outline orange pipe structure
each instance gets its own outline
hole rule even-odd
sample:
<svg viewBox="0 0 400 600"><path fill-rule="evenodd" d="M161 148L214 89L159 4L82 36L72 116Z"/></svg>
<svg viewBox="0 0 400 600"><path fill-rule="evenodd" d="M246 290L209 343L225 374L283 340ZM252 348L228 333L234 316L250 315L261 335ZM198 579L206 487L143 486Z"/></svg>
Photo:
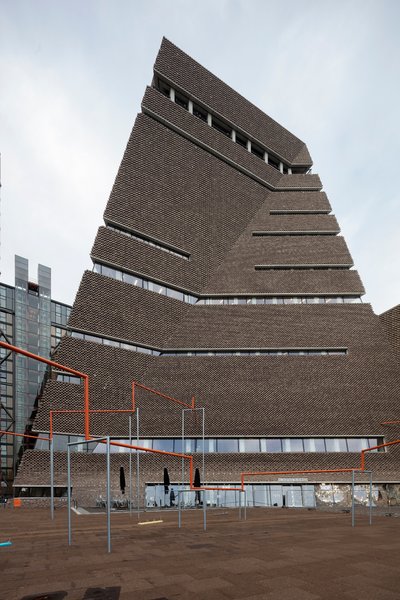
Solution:
<svg viewBox="0 0 400 600"><path fill-rule="evenodd" d="M0 435L9 435L17 437L21 437L33 439L37 439L46 441L50 441L46 438L38 436L31 435L18 433L2 430L0 430Z"/></svg>
<svg viewBox="0 0 400 600"><path fill-rule="evenodd" d="M142 384L136 381L132 381L132 408L134 412L136 408L135 390L137 386L138 387L165 399L190 409L195 409L195 398L193 395L191 404L188 404L171 396L165 394Z"/></svg>
<svg viewBox="0 0 400 600"><path fill-rule="evenodd" d="M0 346L8 350L46 364L53 367L77 376L83 380L84 390L84 408L85 420L84 424L85 434L85 439L90 439L89 409L89 378L87 374L81 372L51 360L32 353L10 344L6 342L0 341Z"/></svg>
<svg viewBox="0 0 400 600"><path fill-rule="evenodd" d="M73 409L71 410L61 409L59 410L50 410L49 427L49 431L50 439L54 438L53 437L53 414L72 414L76 413L85 414L87 411L80 409ZM89 409L88 412L89 414L96 413L130 413L135 412L131 409ZM90 435L89 439L93 439Z"/></svg>
<svg viewBox="0 0 400 600"><path fill-rule="evenodd" d="M191 409L195 409L195 399L193 395L191 405L135 381L132 382L132 409L110 410L106 409L90 410L89 405L89 379L88 375L60 364L56 362L39 356L5 342L0 341L0 346L11 351L44 363L82 378L84 383L84 410L50 410L50 440L53 436L53 414L60 413L84 413L84 425L85 431L84 436L86 440L96 439L90 435L90 424L89 417L90 413L127 413L136 411L135 398L135 390L136 386L179 405ZM129 448L135 450L181 458L189 461L189 480L190 490L199 491L244 491L245 477L250 477L272 475L285 475L321 473L341 473L365 470L365 453L385 447L400 444L400 439L362 450L360 456L360 468L313 470L273 471L241 472L241 486L236 488L218 487L196 487L192 484L193 476L193 456L184 454L151 449L133 445L110 441L110 445ZM47 440L47 438L14 433L0 430L1 435L5 434L30 438ZM399 423L400 421L388 421L381 423L385 425Z"/></svg>
<svg viewBox="0 0 400 600"><path fill-rule="evenodd" d="M241 483L240 487L222 487L206 486L196 487L192 484L193 476L193 456L184 454L151 449L133 445L110 441L110 445L129 448L135 450L176 457L189 460L189 480L190 490L195 491L237 491L244 492L245 488L245 478L249 477L273 475L294 475L320 473L346 473L354 471L365 471L365 453L373 450L392 445L400 444L400 440L395 441L390 442L362 450L360 456L360 467L356 468L332 469L306 470L276 471L242 472L240 475L241 479ZM135 394L135 390L136 386L175 403L190 409L194 409L195 400L193 396L191 405L134 381L132 383L132 409L109 409L89 410L88 413L127 413L136 411ZM53 431L52 433L53 414L60 413L84 413L84 410L54 410L50 412L50 436L52 439Z"/></svg>
<svg viewBox="0 0 400 600"><path fill-rule="evenodd" d="M397 440L378 445L367 449L363 449L361 452L361 463L360 465L361 469L359 470L365 470L365 453L368 452L381 448L390 446L400 444L400 439Z"/></svg>

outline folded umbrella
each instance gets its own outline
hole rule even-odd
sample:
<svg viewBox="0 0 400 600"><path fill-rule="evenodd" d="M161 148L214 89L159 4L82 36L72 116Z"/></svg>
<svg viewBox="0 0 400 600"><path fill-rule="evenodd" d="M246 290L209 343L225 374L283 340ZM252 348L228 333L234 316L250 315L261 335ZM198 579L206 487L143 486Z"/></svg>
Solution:
<svg viewBox="0 0 400 600"><path fill-rule="evenodd" d="M120 470L120 488L123 495L125 492L126 485L125 478L124 469L121 465Z"/></svg>
<svg viewBox="0 0 400 600"><path fill-rule="evenodd" d="M170 484L170 480L167 468L164 468L164 474L163 478L164 488L165 494L168 494L168 492Z"/></svg>

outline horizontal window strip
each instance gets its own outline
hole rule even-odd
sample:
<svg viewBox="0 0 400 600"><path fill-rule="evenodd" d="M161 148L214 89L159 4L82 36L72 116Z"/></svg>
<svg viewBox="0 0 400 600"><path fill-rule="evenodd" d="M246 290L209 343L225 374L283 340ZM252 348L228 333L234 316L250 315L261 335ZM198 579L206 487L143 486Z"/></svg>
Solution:
<svg viewBox="0 0 400 600"><path fill-rule="evenodd" d="M153 238L144 235L132 230L125 229L112 223L107 223L106 228L119 233L148 245L156 248L175 256L186 260L190 260L190 254L180 250L176 249L171 246Z"/></svg>
<svg viewBox="0 0 400 600"><path fill-rule="evenodd" d="M379 436L336 438L330 437L293 437L233 438L200 438L161 438L139 439L139 446L146 448L168 452L185 453L245 453L320 453L352 452L357 453L364 449L369 449L384 443L384 438ZM86 451L83 437L55 434L53 437L54 451L66 451L68 442L82 442L82 446L75 447L75 451ZM96 446L92 443L88 449L90 453L106 453L106 448L104 444L100 443ZM37 440L35 448L39 450L48 450L48 440ZM110 451L114 453L130 453L130 448L111 446ZM129 443L129 438L115 438L111 440L124 444ZM47 433L39 433L40 437L47 437ZM384 448L372 452L385 452Z"/></svg>
<svg viewBox="0 0 400 600"><path fill-rule="evenodd" d="M352 264L263 264L259 265L255 265L255 270L347 270L354 266Z"/></svg>
<svg viewBox="0 0 400 600"><path fill-rule="evenodd" d="M311 304L332 304L355 303L362 303L362 298L358 295L346 295L324 296L308 296L288 296L248 297L224 297L200 298L195 306L204 305L274 305Z"/></svg>
<svg viewBox="0 0 400 600"><path fill-rule="evenodd" d="M220 117L212 114L206 107L200 105L193 101L183 94L172 87L159 77L157 83L157 88L161 93L199 119L211 127L261 160L283 174L294 174L311 172L311 167L290 167L279 158L257 142L251 141L246 134L238 131Z"/></svg>
<svg viewBox="0 0 400 600"><path fill-rule="evenodd" d="M339 234L341 230L317 230L309 231L305 230L301 231L300 230L294 231L289 231L253 231L251 235L259 237L274 236L331 236L335 236Z"/></svg>
<svg viewBox="0 0 400 600"><path fill-rule="evenodd" d="M150 291L178 300L185 302L189 304L194 304L198 298L181 290L174 289L146 278L140 277L124 271L96 262L93 263L93 271L97 273L140 288Z"/></svg>
<svg viewBox="0 0 400 600"><path fill-rule="evenodd" d="M203 305L217 305L272 304L304 304L333 303L352 303L361 302L361 297L356 295L314 296L290 296L274 297L268 296L260 297L252 296L199 298L191 294L171 288L155 282L102 264L94 261L93 268L94 272L129 284L150 291L190 304ZM288 269L295 268L287 266Z"/></svg>
<svg viewBox="0 0 400 600"><path fill-rule="evenodd" d="M69 334L71 337L99 344L127 350L151 355L156 356L160 356L160 351L154 348L141 346L136 344L132 344L124 341L117 340L78 331L71 330Z"/></svg>
<svg viewBox="0 0 400 600"><path fill-rule="evenodd" d="M190 357L221 356L301 356L305 357L314 356L343 356L348 354L348 348L282 348L280 349L253 349L249 350L241 349L200 349L172 350L161 351L161 356L186 356Z"/></svg>
<svg viewBox="0 0 400 600"><path fill-rule="evenodd" d="M82 380L81 379L81 378L76 376L70 375L63 373L57 373L56 377L56 381L60 382L76 384L76 385L80 385Z"/></svg>
<svg viewBox="0 0 400 600"><path fill-rule="evenodd" d="M332 210L326 210L304 209L289 209L285 210L281 209L277 210L270 210L270 215L329 215Z"/></svg>
<svg viewBox="0 0 400 600"><path fill-rule="evenodd" d="M349 349L343 347L333 348L280 348L276 349L266 348L242 349L238 348L234 349L168 349L164 351L158 348L147 346L147 347L80 331L70 330L68 334L71 337L103 345L155 356L185 356L189 357L196 356L285 356L289 355L294 356L331 356L346 355ZM57 374L57 381L67 381L67 379L62 379L62 374ZM75 381L68 380L68 382L75 383Z"/></svg>

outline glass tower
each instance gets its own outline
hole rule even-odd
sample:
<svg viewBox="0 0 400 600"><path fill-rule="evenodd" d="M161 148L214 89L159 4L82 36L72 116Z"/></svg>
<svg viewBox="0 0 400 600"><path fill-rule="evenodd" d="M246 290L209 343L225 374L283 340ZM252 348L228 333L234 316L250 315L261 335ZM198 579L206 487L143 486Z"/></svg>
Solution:
<svg viewBox="0 0 400 600"><path fill-rule="evenodd" d="M25 258L15 255L15 288L0 283L0 339L38 355L48 358L66 332L70 310L69 306L51 300L51 268L38 264L37 282L29 281L29 261ZM46 369L46 365L25 357L0 349L0 429L22 434L31 423L32 415ZM1 446L0 462L1 478L8 483L12 481L23 439L4 435L0 436Z"/></svg>

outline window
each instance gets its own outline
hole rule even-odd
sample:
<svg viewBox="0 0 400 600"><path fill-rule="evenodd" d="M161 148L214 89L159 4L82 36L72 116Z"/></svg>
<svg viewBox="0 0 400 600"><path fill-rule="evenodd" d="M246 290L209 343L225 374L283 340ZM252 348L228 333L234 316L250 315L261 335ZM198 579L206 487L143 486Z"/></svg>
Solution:
<svg viewBox="0 0 400 600"><path fill-rule="evenodd" d="M310 438L308 439L304 439L304 451L307 452L324 452L326 451L325 446L325 442L323 438Z"/></svg>
<svg viewBox="0 0 400 600"><path fill-rule="evenodd" d="M58 372L56 381L70 383L78 385L80 385L81 381L79 377L66 374L59 373Z"/></svg>
<svg viewBox="0 0 400 600"><path fill-rule="evenodd" d="M225 135L230 138L231 136L231 128L215 117L213 115L212 120L212 127L221 133Z"/></svg>
<svg viewBox="0 0 400 600"><path fill-rule="evenodd" d="M167 97L169 98L170 96L170 86L169 86L160 80L159 81L159 85L158 87L161 93Z"/></svg>
<svg viewBox="0 0 400 600"><path fill-rule="evenodd" d="M268 164L274 168L278 170L280 170L280 165L279 161L269 154L268 157Z"/></svg>
<svg viewBox="0 0 400 600"><path fill-rule="evenodd" d="M247 139L242 136L236 132L236 143L243 147L247 149Z"/></svg>
<svg viewBox="0 0 400 600"><path fill-rule="evenodd" d="M204 452L210 452L212 453L216 452L216 440L214 439L205 439L204 442ZM203 452L203 440L201 439L197 439L196 442L195 450L198 454Z"/></svg>
<svg viewBox="0 0 400 600"><path fill-rule="evenodd" d="M240 439L239 442L239 451L245 453L259 453L260 451L260 440L258 439Z"/></svg>
<svg viewBox="0 0 400 600"><path fill-rule="evenodd" d="M362 452L360 451L369 447L367 438L348 438L347 441L348 451L351 452L358 452L356 453Z"/></svg>
<svg viewBox="0 0 400 600"><path fill-rule="evenodd" d="M304 451L303 446L303 440L300 438L293 438L287 439L289 438L285 438L282 440L283 444L283 452L302 452Z"/></svg>
<svg viewBox="0 0 400 600"><path fill-rule="evenodd" d="M173 452L173 448L174 444L172 439L154 439L153 442L153 446L152 444L153 449L160 450L168 452Z"/></svg>
<svg viewBox="0 0 400 600"><path fill-rule="evenodd" d="M278 453L282 452L282 446L281 439L278 438L274 439L275 438L271 439L261 440L262 444L261 445L261 451L271 453ZM265 449L264 451L263 447L264 445Z"/></svg>
<svg viewBox="0 0 400 600"><path fill-rule="evenodd" d="M184 301L184 293L177 290L175 290L171 288L167 288L167 296L173 298L178 299L176 300Z"/></svg>
<svg viewBox="0 0 400 600"><path fill-rule="evenodd" d="M187 294L182 291L176 290L150 280L144 279L131 274L107 267L103 265L97 265L95 262L94 266L95 270L99 273L138 287L151 291L182 301L192 304L197 302L198 298L189 294Z"/></svg>
<svg viewBox="0 0 400 600"><path fill-rule="evenodd" d="M187 110L188 110L188 99L184 96L181 94L177 92L175 92L175 103Z"/></svg>
<svg viewBox="0 0 400 600"><path fill-rule="evenodd" d="M263 160L264 160L264 152L262 148L252 142L251 145L251 153Z"/></svg>
<svg viewBox="0 0 400 600"><path fill-rule="evenodd" d="M342 438L327 438L325 439L326 447L326 451L329 452L347 452L347 448L346 439Z"/></svg>
<svg viewBox="0 0 400 600"><path fill-rule="evenodd" d="M196 104L193 104L193 115L205 122L207 122L207 111L206 111L202 108Z"/></svg>
<svg viewBox="0 0 400 600"><path fill-rule="evenodd" d="M112 278L116 279L117 275L116 274L116 270L106 266L102 265L101 274Z"/></svg>
<svg viewBox="0 0 400 600"><path fill-rule="evenodd" d="M238 446L238 440L236 439L218 439L217 442L217 452L220 453L236 453L239 451Z"/></svg>

